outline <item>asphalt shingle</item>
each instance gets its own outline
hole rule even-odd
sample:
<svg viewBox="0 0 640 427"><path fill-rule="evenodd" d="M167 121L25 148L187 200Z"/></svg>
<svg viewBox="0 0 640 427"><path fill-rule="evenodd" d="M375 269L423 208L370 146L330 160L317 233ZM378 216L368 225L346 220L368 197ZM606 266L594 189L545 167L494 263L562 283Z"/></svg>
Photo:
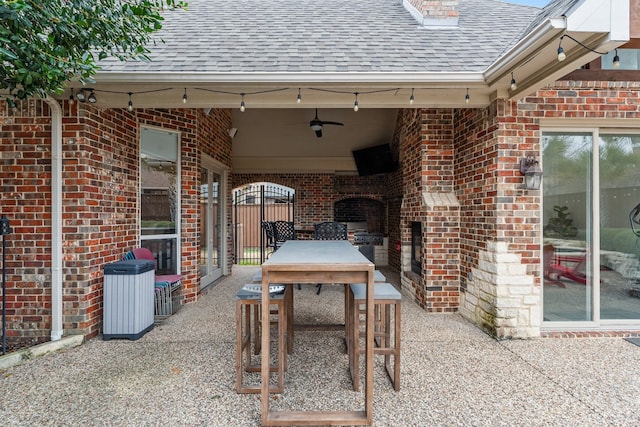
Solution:
<svg viewBox="0 0 640 427"><path fill-rule="evenodd" d="M402 73L425 72L479 72L487 68L535 22L555 12L559 8L541 9L511 4L496 0L459 0L459 26L451 28L422 27L397 0L325 0L321 2L306 0L190 0L188 10L167 11L164 28L158 35L166 42L151 47L151 61L122 63L115 60L102 61L103 72L266 73L277 72L296 73L349 72ZM565 7L574 0L558 0L553 3Z"/></svg>

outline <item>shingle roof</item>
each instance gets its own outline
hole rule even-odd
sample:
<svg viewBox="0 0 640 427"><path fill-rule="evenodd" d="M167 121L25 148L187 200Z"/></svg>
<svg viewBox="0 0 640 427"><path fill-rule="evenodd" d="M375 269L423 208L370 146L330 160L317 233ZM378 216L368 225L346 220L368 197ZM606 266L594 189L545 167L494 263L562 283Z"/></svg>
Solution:
<svg viewBox="0 0 640 427"><path fill-rule="evenodd" d="M164 28L159 35L166 41L152 47L151 62L120 62L116 60L103 60L103 72L270 73L330 73L351 72L357 73L428 72L481 72L520 37L541 12L539 8L515 5L496 0L459 0L459 26L445 29L420 26L398 0L189 0L188 10L167 12ZM572 1L556 0L562 4Z"/></svg>

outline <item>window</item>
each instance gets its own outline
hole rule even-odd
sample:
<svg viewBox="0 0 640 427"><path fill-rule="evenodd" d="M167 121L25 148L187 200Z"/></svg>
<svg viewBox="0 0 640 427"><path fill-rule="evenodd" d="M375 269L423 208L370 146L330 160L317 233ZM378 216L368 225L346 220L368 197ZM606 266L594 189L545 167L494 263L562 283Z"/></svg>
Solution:
<svg viewBox="0 0 640 427"><path fill-rule="evenodd" d="M141 223L141 246L149 248L156 258L156 269L159 274L174 274L179 273L179 267L177 263L179 250L178 240L179 208L180 204L179 187L178 134L161 130L142 128L141 133L140 153Z"/></svg>
<svg viewBox="0 0 640 427"><path fill-rule="evenodd" d="M623 70L640 70L640 49L617 48L617 54L619 58L619 67L616 69ZM609 70L615 69L613 65L613 60L616 54L616 50L613 50L602 56L601 61L601 68Z"/></svg>

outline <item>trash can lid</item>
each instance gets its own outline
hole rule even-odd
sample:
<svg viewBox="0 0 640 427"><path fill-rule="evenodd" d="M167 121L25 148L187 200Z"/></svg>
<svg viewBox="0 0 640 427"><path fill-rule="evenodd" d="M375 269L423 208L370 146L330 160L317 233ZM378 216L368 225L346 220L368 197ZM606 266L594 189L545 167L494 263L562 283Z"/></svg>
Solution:
<svg viewBox="0 0 640 427"><path fill-rule="evenodd" d="M154 261L143 259L136 259L134 260L123 260L104 265L104 275L135 275L154 270Z"/></svg>

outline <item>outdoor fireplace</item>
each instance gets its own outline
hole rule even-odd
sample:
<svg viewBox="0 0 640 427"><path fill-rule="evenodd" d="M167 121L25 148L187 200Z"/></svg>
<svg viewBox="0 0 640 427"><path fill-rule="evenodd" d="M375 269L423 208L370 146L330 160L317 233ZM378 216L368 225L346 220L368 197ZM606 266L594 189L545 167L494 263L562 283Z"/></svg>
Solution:
<svg viewBox="0 0 640 427"><path fill-rule="evenodd" d="M422 231L421 222L411 222L411 271L419 275L422 275Z"/></svg>

